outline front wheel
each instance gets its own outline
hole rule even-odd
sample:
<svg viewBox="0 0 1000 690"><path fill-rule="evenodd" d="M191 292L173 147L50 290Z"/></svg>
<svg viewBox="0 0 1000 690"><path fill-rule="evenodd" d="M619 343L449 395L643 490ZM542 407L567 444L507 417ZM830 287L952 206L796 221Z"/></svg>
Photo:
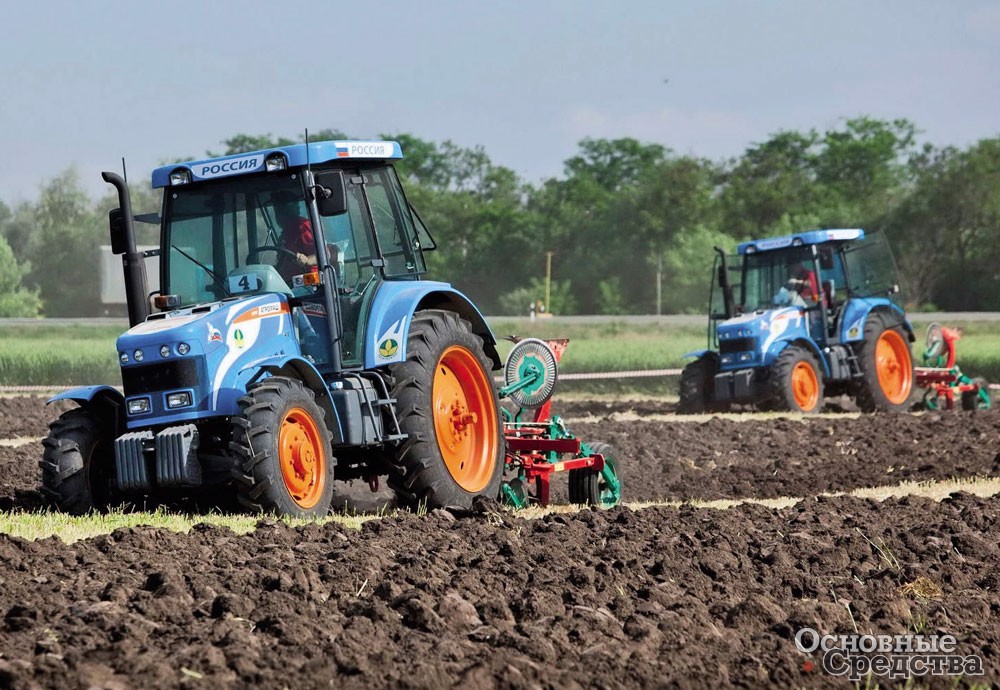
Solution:
<svg viewBox="0 0 1000 690"><path fill-rule="evenodd" d="M569 503L605 507L612 507L618 504L621 498L621 483L618 477L617 464L614 450L608 443L596 442L589 445L590 452L604 456L605 469L601 471L597 471L592 468L585 468L570 470L569 475Z"/></svg>
<svg viewBox="0 0 1000 690"><path fill-rule="evenodd" d="M697 414L706 412L710 409L715 376L718 371L718 360L711 355L705 355L687 364L682 371L680 382L680 399L678 407L678 414Z"/></svg>
<svg viewBox="0 0 1000 690"><path fill-rule="evenodd" d="M896 412L906 411L914 380L914 368L907 335L901 326L888 324L883 314L873 313L868 317L864 330L864 339L857 349L858 360L862 375L861 387L857 395L857 404L862 411L871 412L878 410Z"/></svg>
<svg viewBox="0 0 1000 690"><path fill-rule="evenodd" d="M411 506L470 508L476 496L498 498L504 461L499 401L481 339L472 333L470 324L451 311L427 310L415 314L410 328L406 361L391 366L400 429L409 436L397 454L388 482L402 502Z"/></svg>
<svg viewBox="0 0 1000 690"><path fill-rule="evenodd" d="M59 510L78 515L94 511L104 511L122 501L117 489L115 474L114 433L111 426L103 423L89 409L77 408L66 412L50 425L49 436L43 440L43 456L39 464L41 471L41 490Z"/></svg>
<svg viewBox="0 0 1000 690"><path fill-rule="evenodd" d="M815 413L821 409L823 398L823 381L818 362L812 352L800 346L790 344L778 356L771 370L772 392L772 399L775 409L806 413Z"/></svg>
<svg viewBox="0 0 1000 690"><path fill-rule="evenodd" d="M265 379L250 389L247 395L239 401L241 413L233 418L233 439L230 446L237 459L234 476L238 499L242 505L255 511L298 517L324 516L329 512L333 493L333 464L330 433L325 423L323 410L316 402L314 393L296 379L274 376Z"/></svg>

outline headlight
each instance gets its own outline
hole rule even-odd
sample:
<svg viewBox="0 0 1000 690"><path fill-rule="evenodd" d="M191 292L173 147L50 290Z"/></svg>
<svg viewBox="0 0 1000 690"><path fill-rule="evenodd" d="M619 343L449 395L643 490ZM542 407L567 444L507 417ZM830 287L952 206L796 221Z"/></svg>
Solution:
<svg viewBox="0 0 1000 690"><path fill-rule="evenodd" d="M739 357L739 361L742 362L746 362L751 361L752 357L752 353L748 352L743 352L745 353L740 353Z"/></svg>
<svg viewBox="0 0 1000 690"><path fill-rule="evenodd" d="M129 357L127 353L125 352L121 352L120 355L120 362L123 364L127 364L129 361Z"/></svg>
<svg viewBox="0 0 1000 690"><path fill-rule="evenodd" d="M174 393L167 395L167 408L174 409L189 406L192 404L191 392L184 392Z"/></svg>
<svg viewBox="0 0 1000 690"><path fill-rule="evenodd" d="M144 361L143 360L144 355L142 350L140 349L136 349L133 354L133 358L138 362Z"/></svg>
<svg viewBox="0 0 1000 690"><path fill-rule="evenodd" d="M190 183L191 179L191 175L189 171L185 170L177 170L172 172L169 177L170 184L175 186Z"/></svg>
<svg viewBox="0 0 1000 690"><path fill-rule="evenodd" d="M138 415L148 413L150 410L150 400L147 398L139 398L139 399L128 400L128 413L131 415Z"/></svg>
<svg viewBox="0 0 1000 690"><path fill-rule="evenodd" d="M730 354L725 354L727 355L722 355L721 359L721 363L724 364L729 364L733 362L733 356Z"/></svg>
<svg viewBox="0 0 1000 690"><path fill-rule="evenodd" d="M190 347L187 343L183 342L177 346L177 350L180 355L186 355L190 351Z"/></svg>
<svg viewBox="0 0 1000 690"><path fill-rule="evenodd" d="M163 345L160 349L160 355L165 358L169 356L170 354L170 350L169 346L165 345Z"/></svg>
<svg viewBox="0 0 1000 690"><path fill-rule="evenodd" d="M279 154L275 154L267 158L265 162L265 168L267 172L271 172L286 169L286 162L285 157Z"/></svg>

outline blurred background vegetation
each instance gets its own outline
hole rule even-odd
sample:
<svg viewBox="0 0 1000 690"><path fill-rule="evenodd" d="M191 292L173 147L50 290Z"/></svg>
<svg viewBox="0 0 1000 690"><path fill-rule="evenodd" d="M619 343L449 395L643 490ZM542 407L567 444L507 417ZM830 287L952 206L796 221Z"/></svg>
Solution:
<svg viewBox="0 0 1000 690"><path fill-rule="evenodd" d="M887 233L899 263L903 296L911 309L1000 310L1000 290L996 290L1000 244L994 238L1000 223L1000 138L984 139L964 149L919 144L917 126L906 120L885 121L861 116L828 131L780 131L731 160L712 161L632 139L585 139L564 166L563 176L533 183L492 162L483 148L462 148L449 141L431 142L406 133L385 133L377 136L399 140L406 158L398 166L411 200L436 238L439 249L428 256L432 277L454 283L491 315L525 315L531 303L544 298L545 252L553 252L550 313L563 314L640 314L657 312L657 274L662 288L661 313L704 313L714 244L731 248L740 240L823 227L858 227ZM107 211L118 204L112 195L94 201L82 189L78 173L70 168L44 184L37 200L9 206L0 199L0 316L100 316L98 251L107 241ZM210 155L238 153L295 142L283 136L236 134ZM142 183L132 184L135 213L157 211L160 205L143 170ZM155 227L139 224L140 242L156 244ZM322 130L313 139L348 138L341 131Z"/></svg>

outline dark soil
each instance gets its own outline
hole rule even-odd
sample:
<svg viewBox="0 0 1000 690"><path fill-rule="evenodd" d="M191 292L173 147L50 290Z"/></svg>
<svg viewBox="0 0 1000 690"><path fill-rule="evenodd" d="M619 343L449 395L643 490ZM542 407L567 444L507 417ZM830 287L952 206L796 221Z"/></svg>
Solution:
<svg viewBox="0 0 1000 690"><path fill-rule="evenodd" d="M32 543L0 535L0 688L376 688L853 687L847 680L818 671L820 659L797 651L793 636L804 626L828 633L947 634L959 639L958 653L982 655L987 675L961 682L1000 682L1000 545L1000 500L956 494L940 503L914 497L877 502L846 497L807 499L780 512L746 504L724 511L693 508L589 511L525 521L486 504L472 515L404 516L368 522L360 532L331 525L294 528L266 521L250 536L202 525L186 536L148 527L127 530L69 545L53 538ZM801 496L862 486L999 473L1000 414L993 412L806 420L572 423L584 440L607 440L617 447L627 500ZM36 508L38 442L0 450L0 508ZM27 397L1 409L21 424L0 429L0 437L42 436L54 411ZM940 596L921 599L903 589L922 576L941 589ZM923 677L929 687L953 687L951 679ZM905 687L877 677L879 687Z"/></svg>
<svg viewBox="0 0 1000 690"><path fill-rule="evenodd" d="M619 422L608 419L595 423L570 423L569 428L583 439L608 441L618 451L627 500L636 501L754 497L804 496L912 481L940 480L955 477L994 476L1000 474L1000 410L982 412L945 412L916 415L865 415L859 418L828 416L801 421L786 418L741 422L716 417L703 422Z"/></svg>
<svg viewBox="0 0 1000 690"><path fill-rule="evenodd" d="M811 658L795 649L794 634L806 625L824 633L866 632L952 634L959 640L958 653L983 655L987 680L1000 678L1000 656L998 502L957 493L941 504L917 498L874 502L848 498L813 500L779 512L749 505L722 512L697 508L591 511L527 521L502 514L406 516L368 523L360 533L329 525L293 529L269 522L247 537L204 526L185 536L151 528L124 530L67 546L53 538L33 543L0 536L3 587L0 591L0 687L139 688L604 687L851 687L845 679L802 669ZM941 587L941 598L922 601L900 589L922 575Z"/></svg>

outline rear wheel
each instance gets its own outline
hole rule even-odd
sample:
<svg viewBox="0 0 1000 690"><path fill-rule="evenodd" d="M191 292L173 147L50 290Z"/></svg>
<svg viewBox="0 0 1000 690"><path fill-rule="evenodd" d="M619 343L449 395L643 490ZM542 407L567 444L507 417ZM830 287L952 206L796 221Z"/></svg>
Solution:
<svg viewBox="0 0 1000 690"><path fill-rule="evenodd" d="M49 436L43 440L43 456L40 462L42 491L58 509L73 514L82 514L95 510L104 511L121 501L115 478L114 429L95 417L89 409L79 408L68 411L50 425Z"/></svg>
<svg viewBox="0 0 1000 690"><path fill-rule="evenodd" d="M391 366L400 429L409 436L398 452L389 483L402 501L413 507L422 504L428 508L449 507L469 508L476 496L498 497L504 461L499 401L481 339L472 333L470 324L451 311L428 310L416 313L410 328L406 361Z"/></svg>
<svg viewBox="0 0 1000 690"><path fill-rule="evenodd" d="M333 463L330 433L325 423L323 409L316 403L314 393L297 380L274 376L266 379L249 390L248 395L240 400L241 414L233 418L233 439L230 448L238 456L234 476L239 502L252 510L299 517L323 516L329 512L333 491Z"/></svg>
<svg viewBox="0 0 1000 690"><path fill-rule="evenodd" d="M682 414L696 414L705 412L709 409L713 390L714 377L718 370L717 360L712 355L705 355L686 365L682 372L680 382L680 399L677 411Z"/></svg>
<svg viewBox="0 0 1000 690"><path fill-rule="evenodd" d="M786 410L805 413L815 413L821 409L823 398L823 380L818 361L812 352L801 346L791 345L780 353L771 370L772 389L774 409Z"/></svg>
<svg viewBox="0 0 1000 690"><path fill-rule="evenodd" d="M877 410L898 412L906 411L914 380L913 362L907 335L900 325L890 326L883 314L873 313L868 317L864 331L864 339L857 351L862 377L861 387L857 395L857 404L862 411L869 412Z"/></svg>
<svg viewBox="0 0 1000 690"><path fill-rule="evenodd" d="M609 444L601 442L589 444L590 452L604 456L605 468L619 483L615 488L608 482L603 472L588 468L569 470L569 499L571 503L607 507L612 507L620 503L621 491L620 480L618 476L614 450Z"/></svg>

